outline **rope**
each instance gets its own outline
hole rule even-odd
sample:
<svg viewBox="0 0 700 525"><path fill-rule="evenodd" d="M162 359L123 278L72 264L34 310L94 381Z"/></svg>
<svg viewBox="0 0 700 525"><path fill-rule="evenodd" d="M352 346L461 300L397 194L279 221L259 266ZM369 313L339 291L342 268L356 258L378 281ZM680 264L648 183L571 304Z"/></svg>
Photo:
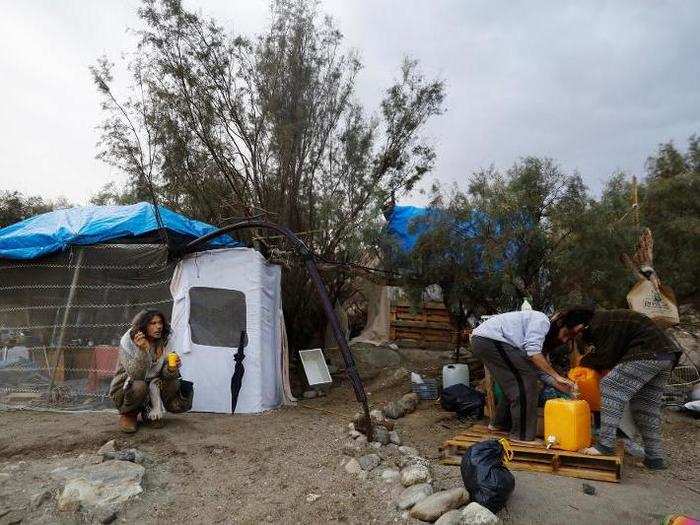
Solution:
<svg viewBox="0 0 700 525"><path fill-rule="evenodd" d="M504 438L500 438L498 441L501 445L504 451L503 458L504 463L508 463L513 460L514 452L508 439Z"/></svg>

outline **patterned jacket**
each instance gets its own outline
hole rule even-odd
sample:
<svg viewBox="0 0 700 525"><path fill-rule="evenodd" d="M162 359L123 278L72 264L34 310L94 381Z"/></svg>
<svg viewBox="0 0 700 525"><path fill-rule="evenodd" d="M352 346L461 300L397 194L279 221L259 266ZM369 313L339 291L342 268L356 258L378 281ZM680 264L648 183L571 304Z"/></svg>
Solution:
<svg viewBox="0 0 700 525"><path fill-rule="evenodd" d="M676 354L681 352L678 346L648 317L635 311L619 309L620 310L596 310L590 323L583 334L583 341L588 345L592 345L592 350L582 358L581 365L600 370L612 368L620 362L635 360L653 360L658 358L660 354Z"/></svg>

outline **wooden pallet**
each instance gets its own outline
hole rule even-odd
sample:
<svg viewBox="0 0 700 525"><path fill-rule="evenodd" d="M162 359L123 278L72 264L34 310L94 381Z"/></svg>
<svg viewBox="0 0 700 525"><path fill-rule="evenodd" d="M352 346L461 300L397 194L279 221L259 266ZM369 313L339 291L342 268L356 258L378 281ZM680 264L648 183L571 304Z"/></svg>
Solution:
<svg viewBox="0 0 700 525"><path fill-rule="evenodd" d="M409 304L392 304L390 311L390 336L393 341L405 340L414 342L418 346L443 346L447 349L457 342L457 334L450 321L449 315L443 303L431 302L425 302L419 311L414 311Z"/></svg>
<svg viewBox="0 0 700 525"><path fill-rule="evenodd" d="M623 452L620 446L615 455L605 456L593 456L580 453L554 449L547 449L542 445L515 444L511 442L511 447L514 453L514 457L507 465L509 469L548 473L562 476L609 482L620 482L622 474ZM468 447L478 442L488 439L498 439L507 435L501 432L493 432L480 425L476 425L446 441L440 449L443 456L442 463L449 465L461 465L461 457Z"/></svg>

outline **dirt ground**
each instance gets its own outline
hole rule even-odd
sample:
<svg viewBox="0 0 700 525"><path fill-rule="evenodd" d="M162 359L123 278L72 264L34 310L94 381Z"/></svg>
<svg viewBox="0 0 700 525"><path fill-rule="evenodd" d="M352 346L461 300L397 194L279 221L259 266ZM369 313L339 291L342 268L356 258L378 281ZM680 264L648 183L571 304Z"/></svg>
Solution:
<svg viewBox="0 0 700 525"><path fill-rule="evenodd" d="M294 523L384 523L405 522L393 504L402 487L385 483L371 475L365 482L347 473L342 466L342 446L347 440L347 423L357 408L348 385L333 388L327 397L301 401L299 406L285 408L260 415L232 416L195 413L170 417L168 426L159 430L144 428L131 437L118 433L115 413L64 414L40 412L0 412L0 473L9 474L0 477L0 523L9 523L22 518L24 523L77 523L83 518L56 510L55 497L35 510L29 503L33 495L47 489L57 493L60 485L47 474L56 467L88 460L102 444L115 437L122 446L135 447L147 454L144 492L118 514L120 523L246 523L269 522ZM699 421L669 411L665 415L664 438L671 462L670 470L652 473L637 464L637 459L626 456L622 483L589 482L598 490L595 496L582 494L582 480L542 474L515 472L516 488L506 508L499 515L506 523L571 524L610 523L658 523L665 514L682 513L700 516ZM415 447L426 457L437 460L439 444L459 431L461 424L431 402L423 401L416 412L400 420L397 427L405 443ZM434 462L436 490L461 485L458 467L442 466ZM374 407L399 396L400 388L369 394ZM306 501L310 494L321 496L313 502Z"/></svg>

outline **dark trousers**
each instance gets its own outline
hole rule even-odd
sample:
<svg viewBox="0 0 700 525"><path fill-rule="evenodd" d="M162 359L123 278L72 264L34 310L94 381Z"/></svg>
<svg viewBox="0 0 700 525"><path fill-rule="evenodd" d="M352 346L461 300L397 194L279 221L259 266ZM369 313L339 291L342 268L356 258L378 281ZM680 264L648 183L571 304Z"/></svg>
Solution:
<svg viewBox="0 0 700 525"><path fill-rule="evenodd" d="M497 409L496 416L491 423L501 428L508 428L508 414L510 417L510 436L514 439L530 441L536 439L538 414L537 410L539 390L538 377L535 367L531 363L524 352L508 344L485 338L476 336L470 341L474 355L481 360L504 392L505 400Z"/></svg>
<svg viewBox="0 0 700 525"><path fill-rule="evenodd" d="M119 389L113 393L112 400L120 414L136 412L139 412L145 408L147 402L148 390L148 384L144 381L133 381L127 389ZM161 397L164 407L168 412L175 413L183 412L190 409L180 406L182 403L179 394L179 377L166 380L161 380L161 387L160 389Z"/></svg>

